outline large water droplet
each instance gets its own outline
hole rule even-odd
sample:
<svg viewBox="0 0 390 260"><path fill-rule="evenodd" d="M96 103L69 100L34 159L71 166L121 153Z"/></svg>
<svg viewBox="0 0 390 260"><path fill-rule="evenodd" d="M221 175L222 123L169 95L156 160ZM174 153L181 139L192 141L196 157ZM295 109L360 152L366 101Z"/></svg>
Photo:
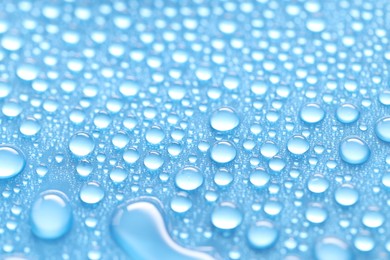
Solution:
<svg viewBox="0 0 390 260"><path fill-rule="evenodd" d="M80 193L80 198L84 203L91 204L95 204L101 201L104 197L104 191L97 182L89 182L82 187Z"/></svg>
<svg viewBox="0 0 390 260"><path fill-rule="evenodd" d="M92 137L88 134L84 132L80 132L75 134L71 137L71 138L69 142L69 148L70 150L75 156L82 157L86 156L92 153L95 147L95 143Z"/></svg>
<svg viewBox="0 0 390 260"><path fill-rule="evenodd" d="M235 159L237 152L235 147L231 142L227 141L218 141L212 146L210 154L212 159L212 160L218 163L226 163L230 162Z"/></svg>
<svg viewBox="0 0 390 260"><path fill-rule="evenodd" d="M5 179L10 178L22 172L25 166L26 162L25 158L21 151L18 149L8 145L0 145L0 179Z"/></svg>
<svg viewBox="0 0 390 260"><path fill-rule="evenodd" d="M343 206L351 206L357 203L358 199L359 199L359 195L358 191L351 186L349 185L344 185L336 189L334 196L337 203Z"/></svg>
<svg viewBox="0 0 390 260"><path fill-rule="evenodd" d="M303 122L310 124L314 124L319 122L324 119L325 115L325 111L321 108L319 104L313 103L309 103L304 105L300 112L300 117Z"/></svg>
<svg viewBox="0 0 390 260"><path fill-rule="evenodd" d="M340 156L342 160L348 163L353 164L360 164L364 163L369 159L371 151L370 150L366 142L365 142L361 139L357 137L347 137L341 141L339 149Z"/></svg>
<svg viewBox="0 0 390 260"><path fill-rule="evenodd" d="M228 107L222 107L213 112L213 113L210 118L210 124L213 129L219 131L223 132L232 130L238 126L239 124L239 119L235 111L232 109Z"/></svg>
<svg viewBox="0 0 390 260"><path fill-rule="evenodd" d="M228 202L224 202L219 205L215 207L212 213L211 217L211 221L214 226L220 229L227 230L234 229L240 225L243 219L243 215L242 214L237 208L234 204Z"/></svg>
<svg viewBox="0 0 390 260"><path fill-rule="evenodd" d="M198 168L190 166L187 166L183 168L176 174L175 181L176 186L184 190L191 191L196 189L200 187L203 183L203 175Z"/></svg>
<svg viewBox="0 0 390 260"><path fill-rule="evenodd" d="M258 222L254 225L249 228L247 235L248 241L250 245L251 246L256 249L266 249L272 247L276 242L278 238L278 232L277 230L271 222L264 220L265 221L260 221Z"/></svg>
<svg viewBox="0 0 390 260"><path fill-rule="evenodd" d="M352 254L347 244L343 241L338 238L334 237L325 237L316 244L315 251L315 255L318 260L327 260L331 259L344 260L348 260L352 259Z"/></svg>
<svg viewBox="0 0 390 260"><path fill-rule="evenodd" d="M383 117L376 122L375 129L376 136L380 139L385 142L390 142L390 117Z"/></svg>
<svg viewBox="0 0 390 260"><path fill-rule="evenodd" d="M336 117L339 122L347 124L348 123L352 123L356 121L359 117L359 113L360 114L358 110L354 105L350 104L344 104L337 108L336 115Z"/></svg>
<svg viewBox="0 0 390 260"><path fill-rule="evenodd" d="M72 210L67 199L66 195L59 191L55 190L49 190L40 194L38 198L34 203L32 207L31 214L31 221L32 231L37 237L45 239L55 239L60 237L66 234L71 229L72 223Z"/></svg>
<svg viewBox="0 0 390 260"><path fill-rule="evenodd" d="M287 147L290 152L296 155L301 155L305 153L309 150L309 144L305 137L300 135L295 135L289 139L287 143Z"/></svg>

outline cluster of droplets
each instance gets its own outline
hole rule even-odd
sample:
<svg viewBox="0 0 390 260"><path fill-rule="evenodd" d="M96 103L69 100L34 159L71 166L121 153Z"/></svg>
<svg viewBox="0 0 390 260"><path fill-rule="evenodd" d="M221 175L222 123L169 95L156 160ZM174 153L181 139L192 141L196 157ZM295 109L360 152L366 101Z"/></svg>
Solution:
<svg viewBox="0 0 390 260"><path fill-rule="evenodd" d="M25 0L14 1L6 0L0 13L0 121L0 186L4 202L1 206L0 255L31 258L96 259L118 256L146 259L190 259L315 258L320 259L389 258L390 240L384 236L389 228L387 207L390 203L385 191L390 187L390 157L387 153L390 141L390 95L387 64L390 60L386 19L387 1L322 1L312 0L290 3L271 0L210 2L195 0L181 6L160 0L147 5L141 1L116 1L87 6L72 0L55 3L41 3ZM55 241L64 241L45 253Z"/></svg>

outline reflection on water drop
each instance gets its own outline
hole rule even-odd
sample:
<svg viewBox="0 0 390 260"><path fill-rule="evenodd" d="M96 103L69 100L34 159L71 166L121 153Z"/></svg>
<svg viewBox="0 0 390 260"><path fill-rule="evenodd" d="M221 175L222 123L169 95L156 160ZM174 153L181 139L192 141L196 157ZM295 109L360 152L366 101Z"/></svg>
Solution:
<svg viewBox="0 0 390 260"><path fill-rule="evenodd" d="M351 206L357 203L359 198L359 194L358 191L351 186L349 185L344 185L338 188L337 188L334 195L336 202L342 206Z"/></svg>
<svg viewBox="0 0 390 260"><path fill-rule="evenodd" d="M300 135L295 135L289 139L287 143L287 149L292 153L296 155L301 155L305 153L309 150L309 144L305 137Z"/></svg>
<svg viewBox="0 0 390 260"><path fill-rule="evenodd" d="M300 117L303 122L310 124L314 124L319 122L324 119L325 115L325 111L321 108L319 104L313 103L309 103L304 105L300 112Z"/></svg>
<svg viewBox="0 0 390 260"><path fill-rule="evenodd" d="M104 197L104 192L103 190L97 182L89 182L82 187L80 193L80 198L84 203L91 204L95 204L101 201Z"/></svg>
<svg viewBox="0 0 390 260"><path fill-rule="evenodd" d="M222 107L213 112L213 113L210 118L210 124L213 129L219 131L223 132L232 130L238 126L239 124L239 119L235 111L232 109L228 107Z"/></svg>
<svg viewBox="0 0 390 260"><path fill-rule="evenodd" d="M228 163L235 159L237 152L235 147L231 142L227 141L218 141L212 146L210 154L212 160L218 163Z"/></svg>

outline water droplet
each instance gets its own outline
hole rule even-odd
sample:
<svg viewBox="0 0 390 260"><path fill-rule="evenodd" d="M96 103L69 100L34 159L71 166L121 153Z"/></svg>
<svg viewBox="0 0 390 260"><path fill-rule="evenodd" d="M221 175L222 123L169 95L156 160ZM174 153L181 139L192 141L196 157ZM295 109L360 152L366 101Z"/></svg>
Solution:
<svg viewBox="0 0 390 260"><path fill-rule="evenodd" d="M75 156L82 157L86 156L92 153L95 147L95 143L92 137L88 134L84 132L78 132L72 136L69 142L69 148L70 150Z"/></svg>
<svg viewBox="0 0 390 260"><path fill-rule="evenodd" d="M346 260L351 260L352 258L352 254L347 244L343 241L338 238L334 237L326 237L322 239L316 244L315 251L315 255L318 260L327 260L331 259Z"/></svg>
<svg viewBox="0 0 390 260"><path fill-rule="evenodd" d="M306 25L307 29L312 32L318 33L324 31L326 27L326 24L324 20L315 18L311 18L307 20Z"/></svg>
<svg viewBox="0 0 390 260"><path fill-rule="evenodd" d="M266 172L264 168L259 167L252 171L249 177L250 183L256 187L256 188L260 188L264 187L269 183L270 179L270 175Z"/></svg>
<svg viewBox="0 0 390 260"><path fill-rule="evenodd" d="M220 187L225 187L231 184L234 178L232 173L230 173L227 169L223 168L221 168L215 173L214 178L214 182Z"/></svg>
<svg viewBox="0 0 390 260"><path fill-rule="evenodd" d="M305 153L309 150L309 144L305 137L300 135L295 135L289 139L287 143L287 149L292 153L296 155L301 155Z"/></svg>
<svg viewBox="0 0 390 260"><path fill-rule="evenodd" d="M191 209L192 205L192 201L188 198L183 196L175 196L171 201L171 202L170 206L173 211L177 213L184 213Z"/></svg>
<svg viewBox="0 0 390 260"><path fill-rule="evenodd" d="M121 183L126 179L128 175L127 171L123 168L119 166L112 169L109 174L110 174L110 179L115 183Z"/></svg>
<svg viewBox="0 0 390 260"><path fill-rule="evenodd" d="M25 166L26 162L25 158L21 151L20 152L17 148L7 145L0 145L0 179L7 179L17 175L22 172Z"/></svg>
<svg viewBox="0 0 390 260"><path fill-rule="evenodd" d="M155 171L153 170L158 170L164 163L164 161L160 153L153 151L147 154L144 159L144 165L150 170Z"/></svg>
<svg viewBox="0 0 390 260"><path fill-rule="evenodd" d="M151 128L147 130L145 137L148 143L155 145L159 144L163 141L164 137L164 131L160 128L162 127L156 126L152 126Z"/></svg>
<svg viewBox="0 0 390 260"><path fill-rule="evenodd" d="M306 209L305 216L308 221L315 224L319 224L324 222L327 218L327 212L321 205L313 204Z"/></svg>
<svg viewBox="0 0 390 260"><path fill-rule="evenodd" d="M313 103L309 103L305 105L304 105L300 112L300 117L303 122L310 124L314 124L319 122L323 120L325 116L325 112L321 107L319 104Z"/></svg>
<svg viewBox="0 0 390 260"><path fill-rule="evenodd" d="M374 249L375 245L375 242L372 237L365 235L359 235L357 236L356 236L353 242L356 249L363 252L368 252Z"/></svg>
<svg viewBox="0 0 390 260"><path fill-rule="evenodd" d="M69 204L69 200L67 199L66 195L59 191L55 190L49 190L40 194L33 204L31 212L31 224L32 232L38 237L44 239L56 239L68 233L71 228L72 224L72 210Z"/></svg>
<svg viewBox="0 0 390 260"><path fill-rule="evenodd" d="M20 127L19 129L22 134L26 136L33 136L37 134L41 129L41 126L37 120L29 117L25 119L21 122Z"/></svg>
<svg viewBox="0 0 390 260"><path fill-rule="evenodd" d="M390 117L383 117L376 122L375 129L376 136L380 139L385 142L390 142Z"/></svg>
<svg viewBox="0 0 390 260"><path fill-rule="evenodd" d="M311 192L319 194L325 192L329 187L329 181L326 179L320 174L316 174L308 180L308 188Z"/></svg>
<svg viewBox="0 0 390 260"><path fill-rule="evenodd" d="M242 214L237 208L234 204L228 202L224 202L219 205L215 207L212 213L211 217L211 221L214 226L220 229L225 230L229 230L234 229L240 225L243 219L243 215Z"/></svg>
<svg viewBox="0 0 390 260"><path fill-rule="evenodd" d="M359 194L356 189L349 185L344 185L336 189L335 194L334 194L336 202L342 206L351 206L357 203L359 198Z"/></svg>
<svg viewBox="0 0 390 260"><path fill-rule="evenodd" d="M211 158L214 161L218 163L228 163L235 159L237 152L235 147L231 142L227 141L217 141L212 147L210 152Z"/></svg>
<svg viewBox="0 0 390 260"><path fill-rule="evenodd" d="M213 129L221 132L230 131L236 128L239 124L239 119L235 111L232 109L228 107L222 107L213 112L213 113L210 118L210 124Z"/></svg>
<svg viewBox="0 0 390 260"><path fill-rule="evenodd" d="M271 222L265 220L257 222L254 226L253 224L248 231L247 236L249 244L254 248L260 250L269 248L273 246L276 242L278 238L278 232L277 230Z"/></svg>
<svg viewBox="0 0 390 260"><path fill-rule="evenodd" d="M377 228L383 225L385 218L383 214L378 210L380 209L374 209L367 211L363 214L362 221L363 225L370 228Z"/></svg>
<svg viewBox="0 0 390 260"><path fill-rule="evenodd" d="M82 187L80 193L80 198L84 203L91 204L95 204L101 201L104 197L104 191L97 182L89 182Z"/></svg>
<svg viewBox="0 0 390 260"><path fill-rule="evenodd" d="M187 166L183 168L176 174L175 178L175 182L176 186L183 190L190 191L194 190L200 187L203 183L203 179L204 179L203 175L198 168L190 166Z"/></svg>
<svg viewBox="0 0 390 260"><path fill-rule="evenodd" d="M339 122L344 123L346 124L355 122L359 118L359 114L360 114L358 110L354 105L350 104L344 104L337 108L336 115L336 117Z"/></svg>
<svg viewBox="0 0 390 260"><path fill-rule="evenodd" d="M346 162L350 164L360 164L364 163L369 159L371 152L366 142L365 142L361 139L357 137L347 137L341 141L339 151L341 159Z"/></svg>

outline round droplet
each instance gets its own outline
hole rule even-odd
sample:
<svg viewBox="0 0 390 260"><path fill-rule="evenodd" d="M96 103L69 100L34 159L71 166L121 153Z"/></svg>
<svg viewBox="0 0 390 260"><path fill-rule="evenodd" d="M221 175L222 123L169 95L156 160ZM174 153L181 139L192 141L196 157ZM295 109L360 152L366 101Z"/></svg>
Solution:
<svg viewBox="0 0 390 260"><path fill-rule="evenodd" d="M311 192L319 194L325 192L329 187L329 181L320 174L316 174L308 180L308 188Z"/></svg>
<svg viewBox="0 0 390 260"><path fill-rule="evenodd" d="M123 158L125 162L129 164L133 164L138 161L138 160L140 156L138 150L134 148L131 148L127 150L123 153Z"/></svg>
<svg viewBox="0 0 390 260"><path fill-rule="evenodd" d="M192 201L188 198L183 196L175 196L171 201L170 206L173 211L177 213L184 213L191 209L192 205Z"/></svg>
<svg viewBox="0 0 390 260"><path fill-rule="evenodd" d="M122 95L126 97L133 97L137 95L139 91L140 87L139 84L134 81L125 81L119 86L119 90Z"/></svg>
<svg viewBox="0 0 390 260"><path fill-rule="evenodd" d="M235 159L237 152L235 147L231 142L227 141L217 141L212 147L210 152L211 158L214 161L218 163L226 163L230 162Z"/></svg>
<svg viewBox="0 0 390 260"><path fill-rule="evenodd" d="M82 187L80 193L80 198L84 203L91 204L95 204L101 201L104 197L104 191L97 182L89 182Z"/></svg>
<svg viewBox="0 0 390 260"><path fill-rule="evenodd" d="M374 249L375 245L375 242L373 238L369 236L365 235L359 235L357 236L356 236L353 243L354 243L355 248L362 252L368 252Z"/></svg>
<svg viewBox="0 0 390 260"><path fill-rule="evenodd" d="M8 96L11 93L12 89L11 84L6 83L4 82L0 82L0 98L4 98Z"/></svg>
<svg viewBox="0 0 390 260"><path fill-rule="evenodd" d="M321 19L311 18L312 19L308 19L306 23L306 27L309 31L317 33L324 31L326 27L326 25L325 21Z"/></svg>
<svg viewBox="0 0 390 260"><path fill-rule="evenodd" d="M275 172L279 172L281 171L285 168L286 164L286 163L281 157L275 156L269 160L268 165L271 170Z"/></svg>
<svg viewBox="0 0 390 260"><path fill-rule="evenodd" d="M118 167L113 168L110 172L110 179L115 183L121 183L127 178L128 174L128 172L123 168L118 166Z"/></svg>
<svg viewBox="0 0 390 260"><path fill-rule="evenodd" d="M164 132L161 128L161 127L158 126L154 126L147 130L145 137L148 143L155 145L159 144L163 141L164 137Z"/></svg>
<svg viewBox="0 0 390 260"><path fill-rule="evenodd" d="M359 119L359 114L360 114L358 110L354 105L350 104L344 104L339 107L338 108L336 112L336 117L339 122L347 124L348 123L352 123Z"/></svg>
<svg viewBox="0 0 390 260"><path fill-rule="evenodd" d="M325 237L317 243L315 249L315 253L316 259L321 260L337 259L338 260L351 260L352 258L352 254L347 244L343 241L338 238L334 237Z"/></svg>
<svg viewBox="0 0 390 260"><path fill-rule="evenodd" d="M239 119L235 111L232 109L228 107L222 107L213 112L213 113L210 118L210 124L213 129L219 131L223 132L232 130L238 126L239 124Z"/></svg>
<svg viewBox="0 0 390 260"><path fill-rule="evenodd" d="M357 137L347 137L341 141L339 149L340 156L342 160L350 164L354 164L355 165L364 163L369 159L371 151L370 150L366 142L365 142L361 139Z"/></svg>
<svg viewBox="0 0 390 260"><path fill-rule="evenodd" d="M335 192L335 199L338 204L342 206L351 206L357 203L359 196L358 192L353 187L348 185L346 185L339 187Z"/></svg>
<svg viewBox="0 0 390 260"><path fill-rule="evenodd" d="M44 192L40 194L38 198L34 203L32 207L31 214L31 220L32 232L38 237L44 239L55 239L60 237L66 234L71 229L72 223L72 210L69 204L67 197L62 192L54 190L50 190Z"/></svg>
<svg viewBox="0 0 390 260"><path fill-rule="evenodd" d="M270 179L270 175L266 172L264 168L259 167L252 171L252 172L249 177L250 183L257 188L261 188L266 186L269 183Z"/></svg>
<svg viewBox="0 0 390 260"><path fill-rule="evenodd" d="M38 67L31 64L22 64L17 67L16 73L18 77L26 81L31 81L37 78L39 73L39 71Z"/></svg>
<svg viewBox="0 0 390 260"><path fill-rule="evenodd" d="M276 242L278 238L278 232L277 230L271 222L267 221L259 221L254 225L250 227L247 234L247 238L250 245L252 247L259 250L266 249L272 247Z"/></svg>
<svg viewBox="0 0 390 260"><path fill-rule="evenodd" d="M383 225L385 218L383 214L377 209L375 210L371 210L367 211L363 214L362 221L363 225L370 228L377 228Z"/></svg>
<svg viewBox="0 0 390 260"><path fill-rule="evenodd" d="M211 216L211 221L214 226L220 229L226 230L230 230L235 228L239 226L241 223L243 219L243 217L242 213L238 210L234 204L228 202L224 202L214 208L214 209Z"/></svg>
<svg viewBox="0 0 390 260"><path fill-rule="evenodd" d="M309 144L305 137L300 135L295 135L289 139L287 143L287 149L293 154L297 155L301 155L305 153L309 150Z"/></svg>
<svg viewBox="0 0 390 260"><path fill-rule="evenodd" d="M8 145L0 145L0 179L5 179L10 178L22 172L25 166L26 162L25 158L21 151L18 149Z"/></svg>
<svg viewBox="0 0 390 260"><path fill-rule="evenodd" d="M261 146L260 151L261 155L262 155L267 158L271 158L275 156L279 151L279 149L277 145L274 142L270 141L265 141Z"/></svg>
<svg viewBox="0 0 390 260"><path fill-rule="evenodd" d="M84 132L80 132L75 134L71 137L69 144L69 148L70 150L75 156L82 157L86 156L92 153L95 147L95 143L92 137L88 134Z"/></svg>
<svg viewBox="0 0 390 260"><path fill-rule="evenodd" d="M303 122L310 124L314 124L319 122L323 120L325 116L325 111L321 108L319 104L313 103L309 103L305 105L304 105L300 112L300 117Z"/></svg>
<svg viewBox="0 0 390 260"><path fill-rule="evenodd" d="M389 106L390 104L390 90L383 90L379 95L379 101L382 105Z"/></svg>
<svg viewBox="0 0 390 260"><path fill-rule="evenodd" d="M375 129L376 136L381 140L385 142L390 142L390 117L383 117L376 122Z"/></svg>
<svg viewBox="0 0 390 260"><path fill-rule="evenodd" d="M327 218L327 212L322 206L314 204L310 206L306 209L305 216L308 221L315 224L319 224L324 222Z"/></svg>
<svg viewBox="0 0 390 260"><path fill-rule="evenodd" d="M223 187L227 186L231 184L233 180L233 174L232 174L226 169L222 168L217 171L214 176L214 181L219 187Z"/></svg>
<svg viewBox="0 0 390 260"><path fill-rule="evenodd" d="M198 168L190 166L183 167L176 175L175 179L175 183L178 188L188 191L191 191L196 189L200 187L203 183L204 178L203 175Z"/></svg>
<svg viewBox="0 0 390 260"><path fill-rule="evenodd" d="M34 118L27 118L21 122L20 127L19 129L22 134L26 136L33 136L37 134L41 129L41 126L38 121Z"/></svg>
<svg viewBox="0 0 390 260"><path fill-rule="evenodd" d="M156 170L157 170L163 165L164 161L160 153L152 151L147 154L144 159L144 164L148 169L153 171Z"/></svg>

